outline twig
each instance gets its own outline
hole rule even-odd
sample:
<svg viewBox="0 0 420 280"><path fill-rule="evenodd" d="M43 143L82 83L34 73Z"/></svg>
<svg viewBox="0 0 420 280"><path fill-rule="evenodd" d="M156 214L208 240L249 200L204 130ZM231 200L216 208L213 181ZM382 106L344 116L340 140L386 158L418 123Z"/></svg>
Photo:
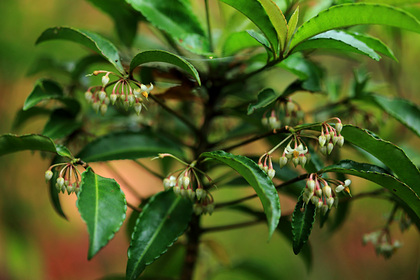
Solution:
<svg viewBox="0 0 420 280"><path fill-rule="evenodd" d="M127 201L127 206L135 211L140 213L141 211L142 213L142 209L137 207L132 204L128 202Z"/></svg>
<svg viewBox="0 0 420 280"><path fill-rule="evenodd" d="M240 228L250 226L255 225L265 220L261 219L258 219L260 220L249 221L235 224L219 226L210 227L206 228L202 228L201 231L202 233L206 233L218 231L228 230Z"/></svg>
<svg viewBox="0 0 420 280"><path fill-rule="evenodd" d="M275 134L275 133L273 130L260 135L258 135L240 142L224 148L222 148L222 150L227 151L229 151L239 147L259 140ZM283 132L285 131L281 131L279 132Z"/></svg>

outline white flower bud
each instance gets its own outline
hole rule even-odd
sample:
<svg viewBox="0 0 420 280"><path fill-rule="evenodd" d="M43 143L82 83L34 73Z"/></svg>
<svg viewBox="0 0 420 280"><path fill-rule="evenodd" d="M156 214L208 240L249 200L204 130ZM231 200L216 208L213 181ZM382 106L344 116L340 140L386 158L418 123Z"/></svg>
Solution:
<svg viewBox="0 0 420 280"><path fill-rule="evenodd" d="M312 204L317 205L318 201L319 201L319 197L315 196L312 196L311 199Z"/></svg>
<svg viewBox="0 0 420 280"><path fill-rule="evenodd" d="M275 116L271 116L268 120L268 121L270 128L275 129L277 125L278 120L277 119Z"/></svg>
<svg viewBox="0 0 420 280"><path fill-rule="evenodd" d="M315 194L319 197L322 197L322 193L323 193L321 188L319 188L315 190Z"/></svg>
<svg viewBox="0 0 420 280"><path fill-rule="evenodd" d="M330 186L328 185L327 185L323 187L323 192L326 197L331 197L332 195L332 191Z"/></svg>
<svg viewBox="0 0 420 280"><path fill-rule="evenodd" d="M337 144L340 148L341 147L344 145L344 137L341 135L338 136Z"/></svg>
<svg viewBox="0 0 420 280"><path fill-rule="evenodd" d="M275 170L272 168L268 170L268 173L267 173L270 178L270 179L274 179L273 178L275 175Z"/></svg>
<svg viewBox="0 0 420 280"><path fill-rule="evenodd" d="M306 156L302 155L300 156L299 157L299 162L302 167L304 167L306 165L307 161L307 160Z"/></svg>
<svg viewBox="0 0 420 280"><path fill-rule="evenodd" d="M63 177L59 177L56 182L57 185L61 188L64 186L65 182L64 178Z"/></svg>
<svg viewBox="0 0 420 280"><path fill-rule="evenodd" d="M106 74L106 75L102 77L102 84L104 88L108 83L110 79L109 78L108 74Z"/></svg>
<svg viewBox="0 0 420 280"><path fill-rule="evenodd" d="M206 194L204 190L201 188L197 188L196 190L196 194L197 200L201 200L205 198Z"/></svg>
<svg viewBox="0 0 420 280"><path fill-rule="evenodd" d="M341 122L339 122L335 124L335 127L338 134L340 134L342 130L343 126Z"/></svg>
<svg viewBox="0 0 420 280"><path fill-rule="evenodd" d="M333 197L332 197L328 197L327 200L327 205L330 210L333 205L335 200Z"/></svg>
<svg viewBox="0 0 420 280"><path fill-rule="evenodd" d="M100 101L103 101L107 96L106 92L102 90L98 93L98 97Z"/></svg>
<svg viewBox="0 0 420 280"><path fill-rule="evenodd" d="M94 102L92 105L92 107L96 113L97 112L99 111L101 105L100 102Z"/></svg>
<svg viewBox="0 0 420 280"><path fill-rule="evenodd" d="M134 109L137 115L140 115L142 108L142 104L140 103L135 103L134 105Z"/></svg>
<svg viewBox="0 0 420 280"><path fill-rule="evenodd" d="M130 106L134 104L135 100L135 99L134 95L130 94L131 95L128 95L127 99L129 103Z"/></svg>
<svg viewBox="0 0 420 280"><path fill-rule="evenodd" d="M321 207L321 211L324 216L328 211L329 210L328 206L323 204Z"/></svg>
<svg viewBox="0 0 420 280"><path fill-rule="evenodd" d="M51 170L47 170L45 173L45 179L47 182L50 181L53 176L53 172Z"/></svg>
<svg viewBox="0 0 420 280"><path fill-rule="evenodd" d="M289 101L288 103L287 101L286 108L288 112L290 112L294 111L295 108L295 104L293 102Z"/></svg>
<svg viewBox="0 0 420 280"><path fill-rule="evenodd" d="M163 185L165 190L167 190L171 187L171 183L170 179L166 178L163 180Z"/></svg>
<svg viewBox="0 0 420 280"><path fill-rule="evenodd" d="M268 170L268 166L266 164L264 167L263 165L263 169L267 174Z"/></svg>
<svg viewBox="0 0 420 280"><path fill-rule="evenodd" d="M178 186L177 186L173 187L173 189L174 193L178 196L181 195L181 188Z"/></svg>
<svg viewBox="0 0 420 280"><path fill-rule="evenodd" d="M212 203L210 204L208 204L204 207L206 208L206 212L210 215L214 212L214 204Z"/></svg>
<svg viewBox="0 0 420 280"><path fill-rule="evenodd" d="M311 192L313 193L313 192L315 188L315 184L316 186L315 180L311 179L308 179L306 185L307 189Z"/></svg>
<svg viewBox="0 0 420 280"><path fill-rule="evenodd" d="M112 105L114 105L117 100L118 96L117 94L113 93L110 95L110 100Z"/></svg>
<svg viewBox="0 0 420 280"><path fill-rule="evenodd" d="M327 153L330 154L331 154L332 151L334 146L332 142L329 142L327 145Z"/></svg>
<svg viewBox="0 0 420 280"><path fill-rule="evenodd" d="M93 95L91 91L86 91L85 94L85 99L90 102L92 101L92 95Z"/></svg>
<svg viewBox="0 0 420 280"><path fill-rule="evenodd" d="M343 185L339 185L335 188L335 192L338 193L344 190L345 187Z"/></svg>
<svg viewBox="0 0 420 280"><path fill-rule="evenodd" d="M186 176L186 175L182 177L182 185L183 185L185 189L187 189L189 184L190 184L190 180L189 176Z"/></svg>
<svg viewBox="0 0 420 280"><path fill-rule="evenodd" d="M201 204L196 203L196 204L193 205L193 210L195 214L196 215L198 216L202 214L203 212L203 208Z"/></svg>
<svg viewBox="0 0 420 280"><path fill-rule="evenodd" d="M320 148L320 152L324 155L327 155L327 147L325 146L321 146Z"/></svg>
<svg viewBox="0 0 420 280"><path fill-rule="evenodd" d="M334 145L336 144L339 138L339 137L335 135L332 137L332 141Z"/></svg>
<svg viewBox="0 0 420 280"><path fill-rule="evenodd" d="M180 194L181 196L185 198L187 197L187 193L186 189L182 188L181 187Z"/></svg>
<svg viewBox="0 0 420 280"><path fill-rule="evenodd" d="M351 180L350 179L346 179L344 182L344 186L347 187L351 184Z"/></svg>
<svg viewBox="0 0 420 280"><path fill-rule="evenodd" d="M136 88L138 89L136 89L133 91L134 95L136 98L140 98L141 97L141 93L140 89Z"/></svg>
<svg viewBox="0 0 420 280"><path fill-rule="evenodd" d="M194 199L196 195L196 194L193 189L189 188L188 190L187 188L187 195L190 200L194 200Z"/></svg>
<svg viewBox="0 0 420 280"><path fill-rule="evenodd" d="M268 124L268 119L265 117L264 116L261 120L262 125L267 126Z"/></svg>
<svg viewBox="0 0 420 280"><path fill-rule="evenodd" d="M331 135L328 131L325 135L327 143L328 142L329 142L331 138Z"/></svg>
<svg viewBox="0 0 420 280"><path fill-rule="evenodd" d="M298 166L300 162L299 157L293 157L292 160L292 162L296 168Z"/></svg>
<svg viewBox="0 0 420 280"><path fill-rule="evenodd" d="M317 208L320 209L324 206L322 205L324 205L322 200L320 199L319 199L316 205Z"/></svg>
<svg viewBox="0 0 420 280"><path fill-rule="evenodd" d="M283 167L287 164L288 160L286 156L285 156L281 156L279 160L280 169L281 168Z"/></svg>
<svg viewBox="0 0 420 280"><path fill-rule="evenodd" d="M170 187L174 187L176 184L176 177L175 176L171 176L169 177L170 183Z"/></svg>
<svg viewBox="0 0 420 280"><path fill-rule="evenodd" d="M312 197L313 197L313 193L311 192L307 192L305 191L303 195L303 199L306 204L308 204Z"/></svg>

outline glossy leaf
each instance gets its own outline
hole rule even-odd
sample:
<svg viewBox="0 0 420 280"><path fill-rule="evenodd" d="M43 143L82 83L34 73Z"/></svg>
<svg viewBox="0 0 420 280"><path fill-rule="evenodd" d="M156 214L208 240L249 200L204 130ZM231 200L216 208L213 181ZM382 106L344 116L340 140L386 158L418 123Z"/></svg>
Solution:
<svg viewBox="0 0 420 280"><path fill-rule="evenodd" d="M63 93L62 89L56 82L49 80L39 79L36 83L34 88L27 98L24 103L23 110L25 111L31 108L36 105L40 102L44 100L63 98Z"/></svg>
<svg viewBox="0 0 420 280"><path fill-rule="evenodd" d="M246 30L247 33L258 42L263 46L267 48L268 49L270 48L270 44L266 37L263 34L252 29L248 30Z"/></svg>
<svg viewBox="0 0 420 280"><path fill-rule="evenodd" d="M107 14L113 19L117 33L121 41L127 46L131 46L133 42L137 32L137 25L140 15L129 6L126 2L119 0L105 0L107 1L99 0L87 0L91 3Z"/></svg>
<svg viewBox="0 0 420 280"><path fill-rule="evenodd" d="M67 27L56 27L54 28L50 28L44 31L38 39L37 38L36 44L47 41L52 40L68 40L82 45L100 54L106 58L120 73L125 74L117 48L109 41L103 37L95 33L90 31Z"/></svg>
<svg viewBox="0 0 420 280"><path fill-rule="evenodd" d="M346 4L333 6L327 10L321 12L316 16L311 19L300 26L296 32L290 44L290 50L308 38L329 30L356 25L377 24L391 26L408 30L420 33L420 22L410 14L400 9L385 5L375 4L355 3L357 4Z"/></svg>
<svg viewBox="0 0 420 280"><path fill-rule="evenodd" d="M4 134L0 136L0 156L7 154L26 150L37 151L42 151L56 153L62 156L66 157L73 158L70 153L65 147L61 146L56 146L52 139L48 137L42 135L36 134L16 135L10 134Z"/></svg>
<svg viewBox="0 0 420 280"><path fill-rule="evenodd" d="M228 37L223 46L223 54L227 56L233 55L238 53L238 52L248 48L253 48L260 47L261 43L255 39L246 31L241 31L232 34Z"/></svg>
<svg viewBox="0 0 420 280"><path fill-rule="evenodd" d="M89 55L82 58L76 63L74 68L71 74L73 80L78 80L81 76L85 76L88 74L87 71L88 67L89 67L94 64L101 63L105 63L107 62L105 58L99 55L95 54L91 55Z"/></svg>
<svg viewBox="0 0 420 280"><path fill-rule="evenodd" d="M415 104L408 100L400 98L390 98L385 96L379 95L371 95L376 104L383 110L392 116L410 129L420 137L420 108Z"/></svg>
<svg viewBox="0 0 420 280"><path fill-rule="evenodd" d="M182 150L174 143L162 136L156 134L148 130L136 132L127 131L112 133L100 137L86 145L78 155L77 157L82 159L87 162L107 161L112 160L133 159L156 156L159 153L170 153L175 155L182 156Z"/></svg>
<svg viewBox="0 0 420 280"><path fill-rule="evenodd" d="M301 196L300 196L294 210L292 217L292 222L293 244L293 250L295 254L299 254L303 247L307 242L313 226L315 220L316 212L316 207L311 203L305 205Z"/></svg>
<svg viewBox="0 0 420 280"><path fill-rule="evenodd" d="M265 107L271 104L276 101L281 94L277 93L272 89L270 88L266 88L259 92L257 102L256 102L249 104L247 114L249 115L253 113L254 111Z"/></svg>
<svg viewBox="0 0 420 280"><path fill-rule="evenodd" d="M112 179L102 177L94 173L90 167L86 171L82 173L82 181L76 204L78 208L82 218L86 223L89 235L89 242L88 259L90 259L113 238L115 234L120 228L126 216L127 205L124 193L121 191L120 187L116 181Z"/></svg>
<svg viewBox="0 0 420 280"><path fill-rule="evenodd" d="M291 55L280 63L277 65L283 68L298 76L300 80L303 81L301 85L303 89L310 91L316 92L321 90L321 83L322 73L320 69L316 64L311 61L306 59L300 54L296 53Z"/></svg>
<svg viewBox="0 0 420 280"><path fill-rule="evenodd" d="M283 14L277 5L271 0L258 0L261 4L269 17L269 18L277 33L277 37L279 45L279 50L276 49L276 53L282 52L284 50L287 38L288 28L287 22Z"/></svg>
<svg viewBox="0 0 420 280"><path fill-rule="evenodd" d="M138 54L134 57L130 64L130 75L134 70L135 68L145 63L155 62L159 62L168 63L177 66L193 76L196 80L199 85L201 85L200 77L197 71L193 65L184 59L176 55L166 51L158 50L152 50L148 51L145 51Z"/></svg>
<svg viewBox="0 0 420 280"><path fill-rule="evenodd" d="M351 35L360 41L364 42L366 45L377 52L387 56L396 61L398 61L393 52L389 47L380 40L377 38L364 34L357 33L353 33L349 32Z"/></svg>
<svg viewBox="0 0 420 280"><path fill-rule="evenodd" d="M374 49L370 48L367 44L359 40L351 34L343 31L330 30L315 36L303 42L296 47L293 51L301 51L311 49L334 49L346 51L350 51L358 53L367 55L371 58L375 60L379 61L381 57L376 53Z"/></svg>
<svg viewBox="0 0 420 280"><path fill-rule="evenodd" d="M296 29L298 23L299 17L299 8L298 6L290 18L288 24L287 41L290 41Z"/></svg>
<svg viewBox="0 0 420 280"><path fill-rule="evenodd" d="M420 198L409 186L390 174L384 169L377 166L365 163L360 163L349 160L343 160L337 164L326 167L320 172L333 172L353 175L359 177L369 180L389 190L393 194L400 198L405 204L406 212L408 207L409 208L408 212L413 212L416 216L414 220L419 227L420 225Z"/></svg>
<svg viewBox="0 0 420 280"><path fill-rule="evenodd" d="M42 133L44 135L53 139L63 138L69 135L82 126L82 123L75 120L75 115L68 111L63 109L57 109L51 114L50 118L46 124Z"/></svg>
<svg viewBox="0 0 420 280"><path fill-rule="evenodd" d="M281 214L279 198L277 192L273 183L266 173L252 160L243 156L230 154L223 151L216 151L212 152L206 152L200 155L201 157L208 158L212 158L227 165L236 171L245 178L248 183L253 187L261 201L268 222L269 230L269 237L271 237L278 224Z"/></svg>
<svg viewBox="0 0 420 280"><path fill-rule="evenodd" d="M127 279L137 279L146 266L150 264L156 259L166 252L167 250L187 228L192 215L192 203L188 200L181 197L177 197L172 190L161 192L151 198L145 207L137 220L128 251L128 259L126 273Z"/></svg>
<svg viewBox="0 0 420 280"><path fill-rule="evenodd" d="M278 37L277 32L270 19L269 15L268 15L260 1L256 0L219 0L231 6L243 14L248 18L259 28L269 41L273 51L277 53L280 45Z"/></svg>

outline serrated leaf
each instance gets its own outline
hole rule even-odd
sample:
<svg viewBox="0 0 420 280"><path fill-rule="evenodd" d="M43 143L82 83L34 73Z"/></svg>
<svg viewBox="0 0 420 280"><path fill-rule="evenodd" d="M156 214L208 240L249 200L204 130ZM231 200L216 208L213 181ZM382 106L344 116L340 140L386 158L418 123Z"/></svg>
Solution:
<svg viewBox="0 0 420 280"><path fill-rule="evenodd" d="M82 122L76 121L75 115L68 111L63 109L56 109L51 115L43 130L42 134L53 139L63 138L69 135L82 126Z"/></svg>
<svg viewBox="0 0 420 280"><path fill-rule="evenodd" d="M137 54L132 60L130 64L130 73L131 75L135 68L142 64L146 63L155 62L159 62L168 63L179 67L184 70L195 78L198 84L201 85L200 77L197 71L193 65L184 59L176 55L166 51L158 50L151 50L149 51L145 51Z"/></svg>
<svg viewBox="0 0 420 280"><path fill-rule="evenodd" d="M255 162L248 158L243 156L230 154L223 151L215 151L213 152L204 152L200 157L215 159L227 165L236 171L245 178L248 183L253 187L261 201L267 219L269 230L269 238L271 237L278 224L281 214L279 198L275 187L272 181L268 176Z"/></svg>
<svg viewBox="0 0 420 280"><path fill-rule="evenodd" d="M285 42L289 42L291 39L296 29L298 23L299 17L299 8L298 6L290 18L288 24L287 41ZM286 45L285 47L287 47Z"/></svg>
<svg viewBox="0 0 420 280"><path fill-rule="evenodd" d="M379 95L372 95L374 102L383 110L406 126L419 136L420 136L420 108L415 104L408 100L400 98L390 98L385 96Z"/></svg>
<svg viewBox="0 0 420 280"><path fill-rule="evenodd" d="M385 5L375 4L358 3L354 4L347 4L337 5L319 13L319 14L300 26L296 32L290 44L290 49L292 49L300 43L313 36L329 30L356 25L377 24L396 27L420 33L420 22L410 14L400 9Z"/></svg>
<svg viewBox="0 0 420 280"><path fill-rule="evenodd" d="M55 28L50 28L44 31L38 39L37 38L36 44L47 41L52 40L66 40L78 43L100 54L106 58L121 74L125 74L117 48L108 40L101 36L93 32L69 27L53 27Z"/></svg>
<svg viewBox="0 0 420 280"><path fill-rule="evenodd" d="M137 279L146 266L150 264L167 250L187 228L192 215L192 203L188 200L181 197L177 197L172 190L161 192L151 198L145 207L137 220L128 251L128 259L126 273L126 279Z"/></svg>
<svg viewBox="0 0 420 280"><path fill-rule="evenodd" d="M354 52L366 55L375 60L379 61L381 57L376 53L374 49L370 48L365 42L361 41L351 34L343 31L330 30L315 36L301 43L294 48L293 52L306 50L311 49L334 49Z"/></svg>
<svg viewBox="0 0 420 280"><path fill-rule="evenodd" d="M236 32L230 35L226 40L223 45L223 49L222 51L225 56L228 56L233 55L243 50L248 48L252 48L261 47L261 43L252 37L250 35L247 31L239 31L241 32Z"/></svg>
<svg viewBox="0 0 420 280"><path fill-rule="evenodd" d="M131 46L133 42L137 32L137 25L140 15L129 6L126 2L119 0L105 0L107 1L99 0L87 0L91 3L107 14L113 19L117 33L121 41L127 46Z"/></svg>
<svg viewBox="0 0 420 280"><path fill-rule="evenodd" d="M302 196L300 196L294 210L292 217L292 222L293 244L293 250L296 255L300 252L305 244L308 240L310 234L315 220L316 212L316 207L311 203L305 205Z"/></svg>
<svg viewBox="0 0 420 280"><path fill-rule="evenodd" d="M256 110L263 108L271 104L276 101L281 94L277 93L272 89L270 88L266 88L259 92L257 102L251 103L250 103L248 107L247 112L248 115L252 114Z"/></svg>
<svg viewBox="0 0 420 280"><path fill-rule="evenodd" d="M87 162L107 161L112 160L133 159L156 156L159 153L170 153L181 157L183 153L179 146L168 139L149 130L143 130L138 132L126 131L111 133L104 136L100 137L86 145L77 156Z"/></svg>
<svg viewBox="0 0 420 280"><path fill-rule="evenodd" d="M395 56L391 49L379 39L365 34L353 33L349 32L349 33L360 41L364 42L367 46L378 52L383 54L398 62L398 60Z"/></svg>
<svg viewBox="0 0 420 280"><path fill-rule="evenodd" d="M384 169L378 166L365 163L360 163L349 160L343 160L337 164L326 167L320 172L333 172L353 175L359 177L369 180L387 189L403 201L406 211L410 213L411 212L417 216L414 220L419 228L420 226L420 198L409 186L390 174ZM414 218L411 214L410 217ZM410 211L407 211L408 207Z"/></svg>
<svg viewBox="0 0 420 280"><path fill-rule="evenodd" d="M35 134L16 135L12 134L4 134L0 136L0 156L7 154L26 150L30 150L35 151L35 150L56 153L62 156L66 157L73 158L68 150L62 146L56 146L52 139L43 135Z"/></svg>
<svg viewBox="0 0 420 280"><path fill-rule="evenodd" d="M39 116L47 116L51 114L51 110L46 108L38 107L33 107L26 110L22 109L18 111L16 115L12 126L12 130L16 130L18 129L25 123L29 120L31 120L35 119Z"/></svg>
<svg viewBox="0 0 420 280"><path fill-rule="evenodd" d="M120 228L126 216L127 205L124 193L121 191L120 187L116 181L112 179L102 177L94 173L90 167L86 171L82 173L82 181L78 195L78 199L76 204L78 208L82 218L86 223L89 235L89 242L88 259L90 259L113 238L115 234Z"/></svg>
<svg viewBox="0 0 420 280"><path fill-rule="evenodd" d="M220 1L229 5L243 14L248 18L259 28L269 41L273 51L278 54L279 47L280 45L277 32L275 28L263 6L260 1L256 0L220 0Z"/></svg>

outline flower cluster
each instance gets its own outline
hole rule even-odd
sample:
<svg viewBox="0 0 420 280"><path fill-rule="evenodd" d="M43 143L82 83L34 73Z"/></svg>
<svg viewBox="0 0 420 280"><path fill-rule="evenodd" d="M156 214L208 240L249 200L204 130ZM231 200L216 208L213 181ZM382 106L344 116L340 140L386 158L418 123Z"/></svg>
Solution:
<svg viewBox="0 0 420 280"><path fill-rule="evenodd" d="M335 128L326 122L323 123L321 127L321 134L318 138L318 141L320 146L320 150L322 154L327 155L331 154L331 153L333 149L336 144L340 147L342 147L344 143L344 138L341 134L341 129L342 131L343 126L340 119L338 118L333 118L338 122L335 124Z"/></svg>
<svg viewBox="0 0 420 280"><path fill-rule="evenodd" d="M403 245L397 240L396 239L393 243L391 240L389 233L385 230L379 230L381 231L372 232L364 235L363 238L363 245L365 245L370 242L374 245L377 255L382 255L385 259L390 258L395 251Z"/></svg>
<svg viewBox="0 0 420 280"><path fill-rule="evenodd" d="M343 182L333 179L328 180L337 186L334 188L331 188L326 179L321 178L318 174L312 173L307 180L305 188L303 194L303 201L307 204L311 202L313 204L324 214L334 205L338 203L337 197L337 193L344 191L349 194L350 194L349 186L352 182L348 179Z"/></svg>
<svg viewBox="0 0 420 280"><path fill-rule="evenodd" d="M68 194L74 193L78 193L80 188L81 174L79 170L77 169L76 164L80 159L75 159L68 163L61 163L53 165L45 172L45 178L47 182L51 180L53 176L53 172L52 169L56 168L56 170L59 169L58 177L55 185L58 192L66 193L66 190Z"/></svg>
<svg viewBox="0 0 420 280"><path fill-rule="evenodd" d="M275 175L275 171L273 167L271 154L265 153L259 158L258 165L261 169L265 171L270 178L271 179L273 179Z"/></svg>
<svg viewBox="0 0 420 280"><path fill-rule="evenodd" d="M298 104L290 98L282 100L275 104L275 108L271 110L267 118L268 111L264 113L262 120L261 120L263 125L267 126L271 129L280 129L283 124L283 126L290 125L295 125L301 123L303 120L304 114L302 110L300 109L300 105Z"/></svg>
<svg viewBox="0 0 420 280"><path fill-rule="evenodd" d="M300 164L303 168L310 159L310 153L308 152L308 148L301 138L297 135L294 136L294 137L288 144L284 150L282 155L279 160L279 163L281 168L286 165L291 160L295 167L299 166Z"/></svg>
<svg viewBox="0 0 420 280"><path fill-rule="evenodd" d="M176 195L181 196L195 202L194 207L194 212L196 215L207 214L205 213L212 214L214 210L214 201L212 195L208 191L203 188L203 185L200 180L196 173L195 167L189 166L175 175L179 171L177 171L167 176L163 181L163 185L165 190L172 189ZM212 180L206 175L205 175L210 182Z"/></svg>
<svg viewBox="0 0 420 280"><path fill-rule="evenodd" d="M110 84L109 75L115 73L104 71L94 71L92 75L97 75L101 73L106 73L102 78L102 86L94 86L89 88L85 93L85 97L92 105L93 109L97 112L101 112L101 114L105 114L109 104L114 105L117 103L121 104L126 110L133 107L138 116L145 105L143 100L147 98L153 87L152 83L148 88L146 85L118 76L119 79L114 83L113 89L111 94L106 93L106 89ZM132 84L136 87L133 90Z"/></svg>

